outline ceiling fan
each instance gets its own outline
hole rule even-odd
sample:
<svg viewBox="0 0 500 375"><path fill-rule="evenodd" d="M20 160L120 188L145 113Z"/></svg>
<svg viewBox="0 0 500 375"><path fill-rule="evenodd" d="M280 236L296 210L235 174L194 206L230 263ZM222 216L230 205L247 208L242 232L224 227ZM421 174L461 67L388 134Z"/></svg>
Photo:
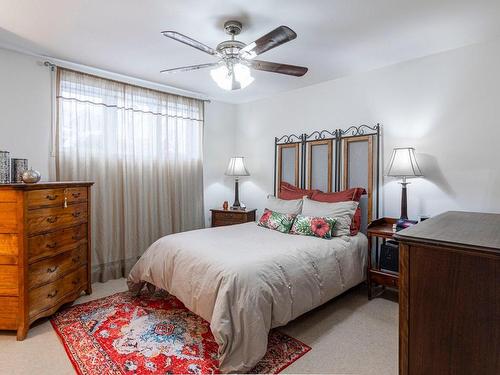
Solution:
<svg viewBox="0 0 500 375"><path fill-rule="evenodd" d="M296 38L297 34L287 26L280 26L251 43L247 45L241 41L235 40L235 35L241 34L242 24L238 21L231 20L224 23L225 32L230 35L231 39L219 43L215 49L175 31L162 31L163 35L218 58L217 62L194 65L162 70L161 72L170 73L183 72L207 68L212 68L211 75L215 82L222 88L226 90L233 90L242 89L252 83L254 79L251 75L250 69L301 77L307 72L308 68L299 66L256 60L255 57L269 50Z"/></svg>

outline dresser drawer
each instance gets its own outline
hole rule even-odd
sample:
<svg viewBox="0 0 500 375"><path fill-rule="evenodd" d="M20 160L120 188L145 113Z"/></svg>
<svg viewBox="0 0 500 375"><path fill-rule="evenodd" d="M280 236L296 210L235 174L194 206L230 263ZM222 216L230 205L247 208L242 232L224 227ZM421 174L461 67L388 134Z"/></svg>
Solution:
<svg viewBox="0 0 500 375"><path fill-rule="evenodd" d="M0 330L7 329L11 330L12 329L16 329L17 323L17 318L19 303L19 297L4 297L0 296Z"/></svg>
<svg viewBox="0 0 500 375"><path fill-rule="evenodd" d="M47 189L35 190L27 192L27 204L29 209L35 209L45 207L62 207L66 198L67 204L87 202L87 187L71 187L69 188Z"/></svg>
<svg viewBox="0 0 500 375"><path fill-rule="evenodd" d="M75 248L82 244L87 244L87 223L72 227L55 232L33 236L28 239L28 255L29 263L32 263L37 260L55 255Z"/></svg>
<svg viewBox="0 0 500 375"><path fill-rule="evenodd" d="M65 196L67 199L68 204L76 203L87 202L88 197L87 194L87 188L85 187L74 187L70 188L66 188L65 191Z"/></svg>
<svg viewBox="0 0 500 375"><path fill-rule="evenodd" d="M87 253L87 247L85 243L78 248L70 252L63 253L51 258L40 261L30 265L28 274L29 288L32 289L44 284L55 281L72 270L78 268L86 263Z"/></svg>
<svg viewBox="0 0 500 375"><path fill-rule="evenodd" d="M70 226L74 224L85 222L87 221L87 203L81 203L79 204L71 205L66 208L62 207L46 208L30 211L27 220L27 226L28 234L31 235L46 231L53 230Z"/></svg>
<svg viewBox="0 0 500 375"><path fill-rule="evenodd" d="M87 281L87 271L85 266L80 268L57 280L52 283L48 284L32 290L29 293L29 314L30 318L57 305L66 297L80 289Z"/></svg>
<svg viewBox="0 0 500 375"><path fill-rule="evenodd" d="M57 206L62 207L64 202L64 189L44 189L40 190L27 191L26 195L27 205L29 209L38 208L48 206Z"/></svg>
<svg viewBox="0 0 500 375"><path fill-rule="evenodd" d="M19 292L18 291L18 265L0 265L0 295L4 295L17 296Z"/></svg>
<svg viewBox="0 0 500 375"><path fill-rule="evenodd" d="M0 234L0 264L18 264L18 254L19 250L18 234Z"/></svg>

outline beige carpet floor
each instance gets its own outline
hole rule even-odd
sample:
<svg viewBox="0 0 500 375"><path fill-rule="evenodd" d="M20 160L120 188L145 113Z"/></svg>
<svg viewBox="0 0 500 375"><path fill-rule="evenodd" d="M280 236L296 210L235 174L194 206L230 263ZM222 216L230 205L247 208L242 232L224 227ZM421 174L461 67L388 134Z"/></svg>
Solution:
<svg viewBox="0 0 500 375"><path fill-rule="evenodd" d="M368 301L364 287L358 287L290 323L281 330L311 346L312 350L282 372L287 373L358 374L382 374L389 375L397 373L398 340L398 306L393 295L386 291L387 295ZM48 320L43 319L33 325L24 341L17 343L14 332L0 331L0 374L16 375L21 374L54 375L75 373L62 345ZM125 279L93 284L93 295L84 296L76 301L80 303L126 290Z"/></svg>

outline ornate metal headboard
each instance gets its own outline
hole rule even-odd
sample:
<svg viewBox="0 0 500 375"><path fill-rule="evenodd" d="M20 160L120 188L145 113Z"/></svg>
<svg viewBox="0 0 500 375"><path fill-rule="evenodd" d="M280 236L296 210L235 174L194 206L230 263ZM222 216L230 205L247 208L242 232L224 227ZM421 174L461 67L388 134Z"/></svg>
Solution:
<svg viewBox="0 0 500 375"><path fill-rule="evenodd" d="M274 194L278 192L282 181L288 182L300 188L319 189L326 192L339 191L354 187L364 187L367 192L360 203L362 209L365 213L362 228L366 228L367 223L378 217L379 213L380 189L380 124L371 127L367 125L352 126L345 130L340 129L315 131L310 134L305 133L298 135L293 134L275 138L275 149Z"/></svg>

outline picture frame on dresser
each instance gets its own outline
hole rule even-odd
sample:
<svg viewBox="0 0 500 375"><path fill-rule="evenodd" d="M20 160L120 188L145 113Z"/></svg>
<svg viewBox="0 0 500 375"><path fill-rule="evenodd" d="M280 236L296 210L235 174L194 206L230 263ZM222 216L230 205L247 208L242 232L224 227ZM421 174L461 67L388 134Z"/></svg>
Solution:
<svg viewBox="0 0 500 375"><path fill-rule="evenodd" d="M47 182L35 184L27 184L17 183L0 185L0 330L17 330L17 340L23 340L26 336L30 325L39 318L50 316L63 305L77 299L82 293L91 294L91 187L94 182Z"/></svg>

